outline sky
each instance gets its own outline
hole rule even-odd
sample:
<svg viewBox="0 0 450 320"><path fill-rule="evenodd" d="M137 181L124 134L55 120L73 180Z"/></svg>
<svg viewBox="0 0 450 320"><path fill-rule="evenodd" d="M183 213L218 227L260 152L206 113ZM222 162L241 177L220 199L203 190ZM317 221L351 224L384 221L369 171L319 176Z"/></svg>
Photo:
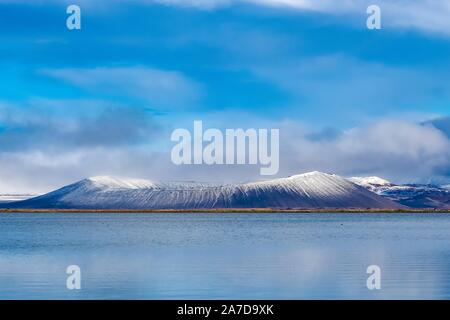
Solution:
<svg viewBox="0 0 450 320"><path fill-rule="evenodd" d="M379 176L398 183L450 183L450 3L437 0L408 1L322 0L65 0L0 0L0 193L41 193L90 176L107 175L164 180L188 180L234 182L261 180L258 165L222 166L176 166L170 161L171 133L176 128L193 129L193 120L202 120L206 128L276 128L280 130L280 177L316 170L347 176ZM369 30L366 26L368 4L378 4L382 13L382 30ZM71 3L81 7L81 30L68 30L66 8Z"/></svg>

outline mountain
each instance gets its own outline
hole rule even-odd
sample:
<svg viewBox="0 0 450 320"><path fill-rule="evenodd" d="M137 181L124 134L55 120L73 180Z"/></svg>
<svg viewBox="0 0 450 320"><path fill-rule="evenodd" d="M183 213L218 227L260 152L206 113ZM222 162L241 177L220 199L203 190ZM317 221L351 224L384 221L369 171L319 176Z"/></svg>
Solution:
<svg viewBox="0 0 450 320"><path fill-rule="evenodd" d="M36 195L22 194L0 194L0 203L5 203L28 199L33 197Z"/></svg>
<svg viewBox="0 0 450 320"><path fill-rule="evenodd" d="M286 178L276 179L268 181L242 184L217 185L198 183L168 183L134 179L123 179L111 177L96 177L83 180L44 195L23 201L8 204L8 208L39 209L150 209L192 209L239 208L400 208L400 205L365 189L339 176L317 172L312 172Z"/></svg>
<svg viewBox="0 0 450 320"><path fill-rule="evenodd" d="M384 179L376 177L353 177L348 179L348 180L365 188L381 196L406 206L414 208L429 208L450 209L450 188L447 186L441 186L429 184L408 184L400 185L394 184Z"/></svg>
<svg viewBox="0 0 450 320"><path fill-rule="evenodd" d="M370 177L354 177L348 178L348 180L369 190L378 194L380 190L383 190L389 187L394 186L394 184L393 184L387 180L377 177L374 176Z"/></svg>

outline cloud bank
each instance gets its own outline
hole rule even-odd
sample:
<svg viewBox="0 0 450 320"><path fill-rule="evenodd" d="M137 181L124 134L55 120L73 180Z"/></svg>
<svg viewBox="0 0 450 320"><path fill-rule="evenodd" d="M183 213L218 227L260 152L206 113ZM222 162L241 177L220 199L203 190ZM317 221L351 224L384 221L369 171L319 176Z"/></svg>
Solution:
<svg viewBox="0 0 450 320"><path fill-rule="evenodd" d="M408 28L429 32L434 32L450 36L450 2L443 0L379 0L375 1L369 0L342 0L338 1L334 0L124 0L79 0L78 3L81 6L103 9L109 6L125 4L150 5L155 5L155 4L205 10L213 10L232 6L245 5L251 5L275 9L303 11L310 11L333 15L353 15L358 21L365 21L367 6L374 4L378 5L382 8L383 24L387 27ZM72 4L73 1L67 0L0 0L0 4L28 4L41 6L51 4Z"/></svg>
<svg viewBox="0 0 450 320"><path fill-rule="evenodd" d="M0 192L45 192L86 177L97 175L111 175L162 180L188 180L226 182L241 182L268 179L259 175L259 166L240 165L230 166L175 166L170 159L170 133L172 128L163 125L138 108L104 107L88 120L82 114L67 121L44 113L37 115L33 111L20 117L16 111L13 117L1 117L0 122L0 146L3 151L0 155ZM450 143L448 119L437 119L431 122L421 123L392 119L385 119L345 130L331 128L315 131L296 122L288 121L270 124L270 128L280 128L280 171L278 176L286 176L316 170L339 174L343 176L376 175L398 182L431 182L448 182L447 178L450 172ZM193 124L185 123L185 127L189 128ZM246 123L252 123L249 118Z"/></svg>
<svg viewBox="0 0 450 320"><path fill-rule="evenodd" d="M45 69L40 70L40 74L63 81L91 92L142 99L160 108L183 107L190 105L200 96L200 85L179 72L162 70L138 66L132 67L107 67L85 68Z"/></svg>
<svg viewBox="0 0 450 320"><path fill-rule="evenodd" d="M297 126L288 125L288 129L284 130L289 136L284 139L283 151L290 150L284 159L285 168L289 171L302 168L304 171L319 170L340 174L345 176L360 175L376 175L390 179L396 182L429 182L433 176L436 182L447 181L447 174L450 168L450 141L449 136L431 124L420 124L399 120L391 120L377 121L368 125L354 128L337 133L323 135L321 139L316 136L312 139L308 132L301 131Z"/></svg>
<svg viewBox="0 0 450 320"><path fill-rule="evenodd" d="M329 14L348 14L357 15L363 17L366 13L366 8L370 5L375 4L381 7L383 17L388 26L404 28L412 28L429 32L435 32L450 35L450 4L448 1L436 0L382 0L375 1L367 0L344 0L340 1L330 0L209 0L154 0L153 2L162 3L169 5L190 6L197 8L209 9L241 4L250 4L269 7L296 10L303 10L314 11ZM152 2L143 0L144 3Z"/></svg>

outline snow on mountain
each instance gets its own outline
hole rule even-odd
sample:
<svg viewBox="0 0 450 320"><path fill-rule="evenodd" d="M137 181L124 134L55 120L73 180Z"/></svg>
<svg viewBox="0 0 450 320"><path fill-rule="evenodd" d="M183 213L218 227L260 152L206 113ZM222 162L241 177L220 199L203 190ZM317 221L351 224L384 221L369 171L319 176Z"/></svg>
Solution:
<svg viewBox="0 0 450 320"><path fill-rule="evenodd" d="M348 178L348 180L369 190L373 192L379 193L377 192L380 190L390 187L395 185L393 184L387 180L377 177L374 176L370 177L354 177Z"/></svg>
<svg viewBox="0 0 450 320"><path fill-rule="evenodd" d="M35 195L23 194L0 194L0 203L14 202L16 201L25 200L30 198L35 197Z"/></svg>
<svg viewBox="0 0 450 320"><path fill-rule="evenodd" d="M409 207L418 208L450 208L450 189L444 186L440 186L428 184L411 184L399 185L391 183L384 179L376 177L354 177L347 179L381 196Z"/></svg>
<svg viewBox="0 0 450 320"><path fill-rule="evenodd" d="M98 176L96 177L92 177L87 180L95 186L102 188L115 189L135 189L150 188L156 185L154 182L148 180L138 179L124 179L115 177L105 176Z"/></svg>
<svg viewBox="0 0 450 320"><path fill-rule="evenodd" d="M378 186L387 185L391 185L391 182L382 178L374 176L370 177L352 177L347 180L349 180L356 183L368 185L380 185Z"/></svg>
<svg viewBox="0 0 450 320"><path fill-rule="evenodd" d="M11 208L82 209L207 209L220 208L400 208L398 204L369 191L364 188L336 175L327 174L319 172L313 172L304 174L261 182L238 184L220 185L197 183L170 183L131 179L124 179L112 177L96 177L83 180L41 196L7 205Z"/></svg>

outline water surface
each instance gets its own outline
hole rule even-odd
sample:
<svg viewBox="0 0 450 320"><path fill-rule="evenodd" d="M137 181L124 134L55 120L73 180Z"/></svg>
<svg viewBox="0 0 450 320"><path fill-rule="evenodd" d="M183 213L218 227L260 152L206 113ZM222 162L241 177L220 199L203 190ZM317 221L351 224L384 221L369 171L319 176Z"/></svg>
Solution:
<svg viewBox="0 0 450 320"><path fill-rule="evenodd" d="M60 214L44 214L0 214L0 298L5 299L346 299L350 298L363 299L450 299L450 215L440 214L206 214ZM377 264L382 270L382 290L368 290L366 286L366 267ZM82 273L82 290L68 290L66 286L66 268L70 265L79 265Z"/></svg>

